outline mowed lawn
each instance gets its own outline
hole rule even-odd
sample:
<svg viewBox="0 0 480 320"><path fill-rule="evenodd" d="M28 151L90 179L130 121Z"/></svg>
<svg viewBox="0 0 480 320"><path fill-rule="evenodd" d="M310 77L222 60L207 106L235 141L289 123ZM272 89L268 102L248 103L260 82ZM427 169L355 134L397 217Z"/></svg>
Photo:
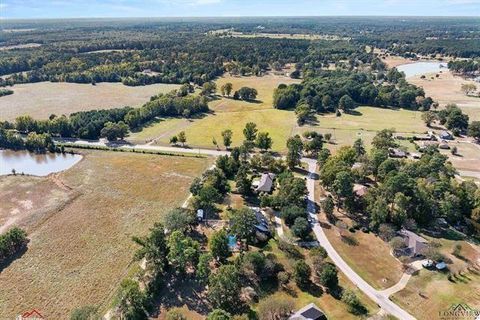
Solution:
<svg viewBox="0 0 480 320"><path fill-rule="evenodd" d="M334 144L329 146L334 149L344 145L352 145L356 139L361 138L368 150L371 146L371 142L378 131L385 129L393 129L399 133L422 133L428 130L421 118L421 112L402 109L381 108L366 106L359 106L350 114L343 113L339 118L333 114L320 115L316 117L317 123L301 126L296 126L294 133L300 134L306 131L316 131L323 134L330 133Z"/></svg>
<svg viewBox="0 0 480 320"><path fill-rule="evenodd" d="M185 131L187 136L187 144L194 147L202 147L213 148L213 137L222 146L221 132L230 128L233 132L233 146L238 146L244 141L243 128L247 122L256 122L259 131L268 131L273 140L273 150L282 151L286 149L285 143L296 124L296 117L292 111L278 110L273 108L273 91L281 83L289 84L301 82L284 76L266 75L262 77L242 77L224 76L217 80L217 93L223 84L229 82L233 84L233 91L237 90L244 86L253 87L258 91L257 101L251 102L241 101L226 97L217 96L209 105L212 112L201 117L192 119L181 119L177 118L161 120L145 128L139 132L131 134L129 140L138 143L153 140L162 145L168 144L170 137L177 134L181 131Z"/></svg>
<svg viewBox="0 0 480 320"><path fill-rule="evenodd" d="M464 303L475 309L480 308L480 247L468 243L462 240L437 239L425 236L427 240L436 242L440 245L439 251L451 261L447 265L449 270L452 274L451 280L448 279L448 272L445 273L423 269L417 274L410 279L405 289L394 294L391 299L410 312L419 319L430 319L432 314L437 314L441 311L445 311L454 304ZM452 254L452 250L457 243L462 246L460 259Z"/></svg>
<svg viewBox="0 0 480 320"><path fill-rule="evenodd" d="M195 158L98 151L85 151L85 159L57 177L77 195L73 200L65 202L64 206L47 213L48 218L28 228L30 241L28 251L0 273L0 318L13 318L25 311L36 308L48 319L66 319L74 308L86 305L100 305L104 311L123 277L137 264L131 261L136 248L130 237L146 235L153 223L160 221L165 212L183 203L189 192L189 186L194 177L199 176L210 164L211 160L207 158ZM34 185L31 191L38 195ZM31 205L44 205L42 201Z"/></svg>
<svg viewBox="0 0 480 320"><path fill-rule="evenodd" d="M38 119L46 119L52 114L60 115L64 114L67 115L79 111L83 111L97 109L104 109L128 106L137 107L148 101L151 96L161 93L169 92L180 87L179 85L169 84L155 84L144 86L126 86L120 83L99 83L94 86L90 84L40 82L31 84L18 84L10 88L14 91L14 94L6 96L0 97L0 120L14 120L16 116L27 114Z"/></svg>
<svg viewBox="0 0 480 320"><path fill-rule="evenodd" d="M331 225L327 220L324 214L320 214L320 221L329 240L333 246L350 267L372 286L377 289L385 289L397 283L403 274L402 265L399 261L390 254L390 248L388 244L372 233L365 233L359 230L354 233L350 232L348 229L343 231L343 235L348 241L343 240L340 235L340 231L335 225ZM340 214L336 213L337 217L347 224L350 227L352 223L350 219Z"/></svg>
<svg viewBox="0 0 480 320"><path fill-rule="evenodd" d="M456 143L454 142L450 145L457 147L457 155L452 155L450 150L443 150L440 152L449 157L449 159L455 167L455 168L459 170L474 171L480 171L480 145L471 143Z"/></svg>

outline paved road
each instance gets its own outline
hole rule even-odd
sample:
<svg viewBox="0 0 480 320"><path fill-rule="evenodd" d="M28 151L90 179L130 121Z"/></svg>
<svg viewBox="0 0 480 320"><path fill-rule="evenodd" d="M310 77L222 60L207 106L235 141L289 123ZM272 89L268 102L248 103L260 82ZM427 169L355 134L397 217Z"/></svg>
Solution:
<svg viewBox="0 0 480 320"><path fill-rule="evenodd" d="M388 296L373 288L356 273L348 265L341 257L330 243L323 230L319 225L316 213L315 198L314 190L316 173L316 161L308 158L301 159L308 164L308 169L309 173L307 179L308 199L308 203L307 207L308 213L314 222L313 230L321 246L325 248L329 256L336 265L358 288L379 305L382 309L400 319L405 320L410 320L415 319L413 316L388 299ZM104 140L98 141L76 140L66 139L56 139L56 141L72 143L80 145L103 146L130 149L138 149L182 153L191 153L215 156L229 154L228 151L193 148L171 147L150 145L146 144L136 145L116 143L108 143Z"/></svg>
<svg viewBox="0 0 480 320"><path fill-rule="evenodd" d="M321 246L325 248L329 256L338 268L362 291L388 313L402 320L413 320L415 318L392 301L388 299L388 296L375 289L359 276L341 257L331 244L325 234L318 221L316 213L314 193L316 170L316 161L311 160L307 160L309 174L307 179L308 197L308 204L307 209L310 216L314 220L313 230Z"/></svg>
<svg viewBox="0 0 480 320"><path fill-rule="evenodd" d="M77 145L95 146L106 147L129 149L136 149L157 151L164 152L185 153L205 155L218 156L228 154L230 153L227 151L196 148L181 147L161 146L147 144L136 144L120 143L108 142L103 139L99 140L83 140L71 139L59 138L54 140L55 142L64 143L69 143Z"/></svg>
<svg viewBox="0 0 480 320"><path fill-rule="evenodd" d="M480 171L475 171L461 170L457 170L460 176L467 177L473 177L479 179L480 179ZM480 168L480 165L479 166Z"/></svg>

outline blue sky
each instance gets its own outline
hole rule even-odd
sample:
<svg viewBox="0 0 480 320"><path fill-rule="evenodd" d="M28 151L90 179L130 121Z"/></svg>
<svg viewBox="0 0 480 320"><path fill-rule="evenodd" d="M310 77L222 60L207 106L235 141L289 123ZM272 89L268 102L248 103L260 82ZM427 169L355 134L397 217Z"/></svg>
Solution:
<svg viewBox="0 0 480 320"><path fill-rule="evenodd" d="M437 16L480 16L480 0L0 0L0 18L62 18L85 17L165 17L188 16L310 16L333 15L387 15L416 16L420 15Z"/></svg>

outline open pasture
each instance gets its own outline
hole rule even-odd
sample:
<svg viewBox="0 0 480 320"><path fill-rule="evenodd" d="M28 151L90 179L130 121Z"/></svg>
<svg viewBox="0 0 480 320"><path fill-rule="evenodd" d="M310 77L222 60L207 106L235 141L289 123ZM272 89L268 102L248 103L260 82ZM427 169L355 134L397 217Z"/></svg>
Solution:
<svg viewBox="0 0 480 320"><path fill-rule="evenodd" d="M214 148L212 141L214 137L221 146L222 142L221 131L228 129L233 130L233 146L241 145L243 138L243 128L247 122L256 122L259 131L268 131L273 139L273 149L279 151L285 150L285 141L290 135L296 123L295 114L291 111L273 109L273 91L281 83L289 84L301 81L282 76L268 75L261 77L239 77L227 76L217 79L217 92L221 86L228 82L232 83L234 91L246 86L255 88L258 92L257 100L252 102L243 101L219 96L209 104L212 113L190 119L173 118L160 120L146 127L142 131L133 133L129 139L139 143L152 140L161 145L168 144L170 137L177 134L181 131L185 131L187 136L187 145Z"/></svg>
<svg viewBox="0 0 480 320"><path fill-rule="evenodd" d="M117 107L130 106L134 107L139 106L148 101L151 96L160 93L165 93L170 91L179 87L179 85L165 84L154 84L146 86L138 86L136 87L126 86L120 83L99 83L94 86L90 84L41 82L30 84L18 84L9 88L13 90L14 94L6 96L0 97L0 120L14 120L16 116L27 114L38 119L43 119L47 118L52 114L60 115L64 114L67 115L73 112Z"/></svg>
<svg viewBox="0 0 480 320"><path fill-rule="evenodd" d="M31 210L37 209L33 221L29 221L30 216L15 221L15 225L25 226L30 240L27 251L3 270L0 274L0 318L13 319L19 314L35 307L47 318L66 319L74 308L86 305L98 305L104 312L120 282L135 264L132 260L136 247L130 237L145 235L154 223L160 221L165 212L183 203L188 194L191 181L208 167L211 161L207 158L194 158L99 151L84 151L85 158L73 167L55 177L42 178L14 176L0 177L1 190L10 188L15 197L2 198L2 205L10 211L28 204ZM51 201L58 205L49 207ZM43 216L39 211L43 207ZM58 182L62 187L55 187Z"/></svg>
<svg viewBox="0 0 480 320"><path fill-rule="evenodd" d="M469 115L470 120L480 120L480 97L470 96L466 96L461 90L462 84L475 84L479 88L479 84L471 80L466 80L459 76L454 75L448 69L443 69L438 78L433 74L427 74L425 79L421 79L420 76L413 77L408 79L409 82L421 87L424 89L427 96L431 96L435 101L439 102L440 106L443 107L447 104L454 103L458 105L465 113Z"/></svg>

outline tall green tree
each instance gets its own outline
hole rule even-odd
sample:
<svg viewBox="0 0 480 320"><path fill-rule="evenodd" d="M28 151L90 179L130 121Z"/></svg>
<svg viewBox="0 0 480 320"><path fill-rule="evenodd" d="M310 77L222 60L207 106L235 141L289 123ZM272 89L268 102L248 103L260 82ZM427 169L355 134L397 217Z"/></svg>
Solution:
<svg viewBox="0 0 480 320"><path fill-rule="evenodd" d="M239 193L246 196L251 194L252 190L252 181L250 177L248 175L247 169L243 164L239 169L235 178L236 187Z"/></svg>
<svg viewBox="0 0 480 320"><path fill-rule="evenodd" d="M303 147L303 143L299 135L295 135L294 137L290 137L287 141L287 149L288 147L287 157L286 161L289 168L292 169L296 166L300 164L300 162L302 155Z"/></svg>
<svg viewBox="0 0 480 320"><path fill-rule="evenodd" d="M257 220L254 211L246 207L244 207L233 211L232 215L230 219L231 229L232 233L236 235L238 239L245 239L249 242L252 242L254 240L256 232L255 225L257 224Z"/></svg>
<svg viewBox="0 0 480 320"><path fill-rule="evenodd" d="M178 141L183 144L181 145L184 146L187 140L186 134L185 131L181 131L177 136L178 137Z"/></svg>
<svg viewBox="0 0 480 320"><path fill-rule="evenodd" d="M228 242L227 232L223 229L213 233L209 240L209 245L211 253L216 260L222 263L225 263L227 259L230 255L230 252Z"/></svg>
<svg viewBox="0 0 480 320"><path fill-rule="evenodd" d="M232 138L233 134L232 130L228 129L227 129L221 132L221 134L223 139L223 143L226 149L227 149L231 146L232 142Z"/></svg>
<svg viewBox="0 0 480 320"><path fill-rule="evenodd" d="M245 127L243 131L244 136L247 141L255 141L257 134L258 131L257 126L256 124L252 122L248 122Z"/></svg>
<svg viewBox="0 0 480 320"><path fill-rule="evenodd" d="M165 229L162 224L156 223L152 229L150 229L150 233L147 237L141 238L137 237L133 237L133 241L140 245L142 247L136 252L135 256L137 259L141 259L145 258L147 270L155 272L157 274L162 274L165 269L167 261L167 246L165 236Z"/></svg>
<svg viewBox="0 0 480 320"><path fill-rule="evenodd" d="M256 138L256 142L255 143L257 147L265 151L271 148L272 146L272 138L270 137L268 132L259 132Z"/></svg>
<svg viewBox="0 0 480 320"><path fill-rule="evenodd" d="M244 306L240 299L241 287L242 287L240 275L235 266L233 265L222 265L216 273L212 273L209 278L209 282L208 297L214 307L219 308L228 312L235 313Z"/></svg>
<svg viewBox="0 0 480 320"><path fill-rule="evenodd" d="M175 231L171 233L168 239L167 245L169 250L167 257L169 262L177 273L185 273L188 268L195 268L198 263L200 248L200 246L198 242L189 237L184 235L181 231Z"/></svg>
<svg viewBox="0 0 480 320"><path fill-rule="evenodd" d="M355 103L352 98L348 95L344 95L340 98L339 102L339 106L338 107L344 111L347 112L355 107Z"/></svg>

